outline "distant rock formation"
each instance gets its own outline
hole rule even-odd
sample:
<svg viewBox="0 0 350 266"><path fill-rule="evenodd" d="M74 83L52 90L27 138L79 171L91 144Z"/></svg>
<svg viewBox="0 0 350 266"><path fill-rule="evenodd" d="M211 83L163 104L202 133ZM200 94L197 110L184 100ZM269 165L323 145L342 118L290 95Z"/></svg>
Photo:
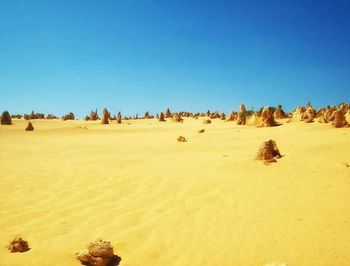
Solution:
<svg viewBox="0 0 350 266"><path fill-rule="evenodd" d="M287 118L287 116L283 110L281 105L278 105L273 115L275 119L282 119Z"/></svg>
<svg viewBox="0 0 350 266"><path fill-rule="evenodd" d="M172 116L172 114L169 108L167 108L167 110L165 112L165 118L171 118Z"/></svg>
<svg viewBox="0 0 350 266"><path fill-rule="evenodd" d="M238 115L237 121L237 125L246 125L246 109L244 104L242 104L241 103L240 108Z"/></svg>
<svg viewBox="0 0 350 266"><path fill-rule="evenodd" d="M48 114L46 117L46 119L50 120L53 119L58 119L58 117L52 114Z"/></svg>
<svg viewBox="0 0 350 266"><path fill-rule="evenodd" d="M165 116L163 112L161 112L159 116L159 121L161 122L165 122L166 120L165 121Z"/></svg>
<svg viewBox="0 0 350 266"><path fill-rule="evenodd" d="M121 112L118 112L116 116L116 122L119 124L121 124L122 119Z"/></svg>
<svg viewBox="0 0 350 266"><path fill-rule="evenodd" d="M91 112L88 120L90 120L95 121L99 119L97 108L94 112L93 109Z"/></svg>
<svg viewBox="0 0 350 266"><path fill-rule="evenodd" d="M226 118L226 117L225 113L221 113L220 118L221 120L225 120Z"/></svg>
<svg viewBox="0 0 350 266"><path fill-rule="evenodd" d="M145 111L144 118L146 119L150 119L151 117L148 111L146 113Z"/></svg>
<svg viewBox="0 0 350 266"><path fill-rule="evenodd" d="M114 254L113 248L110 243L110 242L99 240L98 240L88 244L87 249L83 251L76 253L76 257L82 264L92 266L106 266L113 262L113 261L117 260L118 263L114 263L113 265L117 265L119 263L120 259L117 255Z"/></svg>
<svg viewBox="0 0 350 266"><path fill-rule="evenodd" d="M269 140L265 142L260 146L258 153L256 157L257 160L263 160L265 163L276 162L276 159L282 157L280 153L275 141L273 140Z"/></svg>
<svg viewBox="0 0 350 266"><path fill-rule="evenodd" d="M103 109L103 114L101 122L101 124L109 124L109 122L110 114L106 108Z"/></svg>
<svg viewBox="0 0 350 266"><path fill-rule="evenodd" d="M19 114L15 114L11 115L11 118L21 119L23 116Z"/></svg>
<svg viewBox="0 0 350 266"><path fill-rule="evenodd" d="M25 130L28 131L33 131L34 129L34 128L31 122L28 122L28 124Z"/></svg>
<svg viewBox="0 0 350 266"><path fill-rule="evenodd" d="M1 116L1 125L12 125L12 120L10 115L8 111L4 111Z"/></svg>
<svg viewBox="0 0 350 266"><path fill-rule="evenodd" d="M183 119L181 118L179 114L175 113L174 115L173 113L172 120L172 121L177 122L183 122Z"/></svg>
<svg viewBox="0 0 350 266"><path fill-rule="evenodd" d="M32 110L31 114L24 114L24 118L25 120L40 119L45 119L45 115L42 113L36 113L33 111Z"/></svg>
<svg viewBox="0 0 350 266"><path fill-rule="evenodd" d="M237 119L237 113L232 111L229 116L227 120L225 121L236 121Z"/></svg>
<svg viewBox="0 0 350 266"><path fill-rule="evenodd" d="M15 239L11 241L9 246L8 247L8 248L11 253L18 252L25 252L29 250L28 242L24 240L20 237L16 237Z"/></svg>
<svg viewBox="0 0 350 266"><path fill-rule="evenodd" d="M62 118L64 121L69 120L74 120L75 118L73 113L71 112L69 112L69 113L62 117Z"/></svg>

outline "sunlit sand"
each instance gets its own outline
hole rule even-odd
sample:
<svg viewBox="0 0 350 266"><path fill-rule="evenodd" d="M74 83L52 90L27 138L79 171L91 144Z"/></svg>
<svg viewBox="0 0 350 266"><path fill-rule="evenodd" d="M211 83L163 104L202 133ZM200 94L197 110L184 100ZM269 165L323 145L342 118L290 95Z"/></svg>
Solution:
<svg viewBox="0 0 350 266"><path fill-rule="evenodd" d="M328 124L279 121L282 126L263 128L241 126L215 118L210 124L203 124L204 117L199 119L185 118L183 124L170 121L160 122L156 119L124 120L118 125L115 120L104 126L98 121L31 120L35 131L25 131L28 121L13 119L13 126L0 126L0 236L1 242L0 265L61 265L79 265L74 252L81 251L90 240L99 239L110 241L121 260L120 265L130 266L197 265L349 265L350 259L350 128L333 128ZM275 140L282 156L277 163L267 165L254 159L261 143L270 139ZM27 240L31 249L24 253L9 253L5 246L18 235ZM178 136L184 136L187 142L177 142Z"/></svg>

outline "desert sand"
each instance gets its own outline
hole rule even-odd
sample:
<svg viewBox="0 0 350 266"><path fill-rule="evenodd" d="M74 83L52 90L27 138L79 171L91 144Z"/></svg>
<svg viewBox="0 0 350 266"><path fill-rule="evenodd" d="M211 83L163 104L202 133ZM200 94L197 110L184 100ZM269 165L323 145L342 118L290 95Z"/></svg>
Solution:
<svg viewBox="0 0 350 266"><path fill-rule="evenodd" d="M265 128L241 126L214 118L211 124L203 124L203 119L184 118L184 122L160 122L156 119L129 120L117 125L115 121L103 126L100 121L54 120L32 120L35 131L25 132L27 121L13 118L13 125L0 126L0 265L7 266L17 265L28 266L80 265L74 254L85 248L86 243L99 238L110 241L123 266L206 265L232 265L236 266L265 265L311 266L318 265L350 265L350 128L333 128L328 124L279 121L281 126ZM274 139L283 157L268 166L254 159L261 142ZM7 249L8 243L18 235L27 240L31 249L23 253L10 253ZM188 142L179 142L175 139L182 134ZM205 129L204 133L197 133L201 129Z"/></svg>

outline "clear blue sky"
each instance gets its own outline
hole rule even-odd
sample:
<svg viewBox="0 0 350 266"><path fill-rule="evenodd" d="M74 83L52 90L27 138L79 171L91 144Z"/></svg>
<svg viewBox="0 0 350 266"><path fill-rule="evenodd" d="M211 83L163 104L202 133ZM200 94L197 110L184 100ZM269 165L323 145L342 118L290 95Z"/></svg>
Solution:
<svg viewBox="0 0 350 266"><path fill-rule="evenodd" d="M120 110L125 114L143 113L147 110L153 113L169 107L174 110L204 111L208 109L226 111L237 110L240 103L245 103L248 108L282 104L287 111L310 100L316 107L350 101L350 0L311 1L305 0L205 1L175 0L171 1L133 0L60 0L34 1L0 0L0 110L8 110L12 113L27 113L32 110L61 115L71 110L80 118L92 109L106 107L114 113Z"/></svg>

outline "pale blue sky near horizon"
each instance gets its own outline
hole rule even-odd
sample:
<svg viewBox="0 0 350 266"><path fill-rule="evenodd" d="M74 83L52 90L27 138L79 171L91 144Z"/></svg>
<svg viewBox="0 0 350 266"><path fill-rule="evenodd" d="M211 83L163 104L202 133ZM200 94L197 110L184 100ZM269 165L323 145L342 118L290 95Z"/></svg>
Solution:
<svg viewBox="0 0 350 266"><path fill-rule="evenodd" d="M280 104L288 111L309 101L316 107L350 101L350 1L341 0L327 1L296 0L266 1L251 0L243 1L216 1L102 0L53 0L45 1L23 0L0 0L0 110L7 110L11 113L28 113L32 111L62 115L72 110L78 117L83 117L93 109L106 107L113 113L120 111L126 115L161 112L168 107L175 111L187 110L192 112L214 110L228 112L238 109L240 102L256 110L265 105L275 106Z"/></svg>

